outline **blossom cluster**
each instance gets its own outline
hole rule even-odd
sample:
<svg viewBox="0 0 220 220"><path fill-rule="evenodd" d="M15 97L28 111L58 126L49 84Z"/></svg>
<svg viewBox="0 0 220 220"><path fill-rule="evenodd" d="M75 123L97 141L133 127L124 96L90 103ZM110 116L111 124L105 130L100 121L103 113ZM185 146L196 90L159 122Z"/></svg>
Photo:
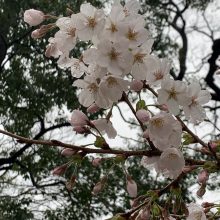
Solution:
<svg viewBox="0 0 220 220"><path fill-rule="evenodd" d="M80 89L79 97L78 98L81 105L87 108L87 110L91 115L101 109L112 108L114 105L123 100L123 94L129 91L134 91L139 93L145 88L152 88L157 99L156 107L159 106L160 112L155 114L148 110L146 106L142 106L136 110L136 117L143 126L143 137L153 144L155 148L160 154L160 156L144 156L142 159L142 165L146 167L154 167L158 173L162 173L166 176L173 179L177 178L182 172L185 165L185 160L181 150L182 130L182 125L177 116L183 111L187 120L188 119L193 123L197 123L203 121L206 115L202 105L207 103L211 97L208 91L202 90L198 82L194 82L188 86L184 81L174 80L169 73L171 69L171 62L166 58L160 59L152 50L154 41L149 30L145 28L146 24L144 15L139 14L140 4L136 1L130 0L125 5L121 5L119 1L114 1L109 13L105 13L103 9L97 9L89 3L82 4L80 8L80 12L67 17L62 17L58 18L55 24L43 25L32 33L32 38L40 38L50 29L56 27L58 30L53 37L49 38L49 43L46 49L45 56L56 58L59 68L70 69L72 74L76 79L72 85ZM74 110L72 114L70 122L74 131L82 134L92 132L102 135L106 133L109 138L115 138L117 133L112 124L109 117L90 121L86 115L78 110ZM25 21L31 25L36 26L45 20L47 16L38 11L32 10L25 13ZM71 52L79 42L84 42L86 47L79 58L73 57ZM204 213L195 205L191 205L189 219L196 219L197 215L204 219ZM134 182L127 174L127 187L130 194L135 195L137 190ZM62 155L72 155L75 151L67 150ZM99 182L96 192L102 188L105 183Z"/></svg>
<svg viewBox="0 0 220 220"><path fill-rule="evenodd" d="M147 129L144 134L154 145L158 150L162 152L160 157L143 158L142 163L147 166L152 163L156 170L165 174L169 177L174 178L180 174L185 164L184 158L180 149L181 141L182 127L179 121L174 118L182 109L185 114L186 118L195 123L202 121L205 117L205 112L201 105L207 103L210 99L210 95L208 91L202 89L197 81L188 86L185 82L172 79L169 73L171 68L171 62L166 58L160 59L153 53L152 48L154 41L150 32L145 27L145 19L144 15L139 14L140 4L136 1L128 1L123 7L119 1L115 1L112 6L110 11L107 15L103 9L97 9L89 3L82 4L80 8L80 12L67 17L61 17L57 19L55 26L59 28L54 37L49 38L49 43L44 54L48 57L58 58L58 64L61 68L70 69L73 76L78 79L74 81L73 86L80 88L80 93L78 98L81 105L88 108L91 112L97 109L102 108L106 109L119 102L122 98L123 93L133 90L139 92L143 89L144 85L157 89L158 96L157 101L159 105L164 106L166 111L162 111L158 114L152 116L144 109L139 109L136 114L140 121L146 125ZM36 25L42 22L45 18L41 12L29 11L26 15L25 21L32 25ZM86 42L87 48L83 52L80 58L72 57L71 52L78 42ZM109 119L100 119L92 123L102 132L110 126L112 131L114 129ZM42 28L35 30L33 36L35 38L41 37L44 32L48 27L43 25ZM84 126L74 126L74 130L80 133L87 132ZM110 135L108 136L113 139L117 134L115 130ZM74 112L71 121L75 116L76 112Z"/></svg>

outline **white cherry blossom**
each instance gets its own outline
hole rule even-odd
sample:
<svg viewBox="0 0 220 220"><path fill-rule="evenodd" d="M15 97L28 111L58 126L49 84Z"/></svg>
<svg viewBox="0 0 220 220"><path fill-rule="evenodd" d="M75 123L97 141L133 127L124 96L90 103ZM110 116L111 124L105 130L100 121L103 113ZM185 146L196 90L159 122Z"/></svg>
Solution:
<svg viewBox="0 0 220 220"><path fill-rule="evenodd" d="M201 90L199 83L195 82L188 86L188 89L187 94L190 99L190 103L187 105L183 106L183 110L187 119L191 119L191 121L195 123L197 122L201 122L206 116L205 111L202 107L201 105L206 104L211 98L211 97L210 93L206 90Z"/></svg>
<svg viewBox="0 0 220 220"><path fill-rule="evenodd" d="M80 40L86 41L91 40L100 33L103 29L105 20L104 17L104 13L102 9L97 9L89 3L84 3L86 4L82 4L80 8L80 13L77 14L76 23L77 34Z"/></svg>
<svg viewBox="0 0 220 220"><path fill-rule="evenodd" d="M153 44L153 40L151 39L149 40L145 41L147 42L143 45L144 46L138 47L132 50L133 60L133 64L131 69L131 73L133 77L137 80L145 80L147 76L148 73L152 71L152 68L154 68L154 60L155 60L153 56L149 55L151 51L151 48Z"/></svg>
<svg viewBox="0 0 220 220"><path fill-rule="evenodd" d="M146 80L149 85L156 85L160 84L163 79L168 75L170 71L171 65L168 59L159 59L158 57L154 56L154 60L152 62L152 69L148 72Z"/></svg>
<svg viewBox="0 0 220 220"><path fill-rule="evenodd" d="M153 140L160 138L158 139L166 139L172 134L173 130L172 124L173 122L174 124L175 120L171 114L164 112L162 112L152 117L149 121L148 130L150 139Z"/></svg>
<svg viewBox="0 0 220 220"><path fill-rule="evenodd" d="M79 78L85 73L88 71L86 66L85 65L82 61L83 60L72 58L71 59L70 65L71 71L71 73L73 77Z"/></svg>
<svg viewBox="0 0 220 220"><path fill-rule="evenodd" d="M88 107L95 102L99 107L104 108L111 106L112 102L113 101L111 101L105 97L104 97L100 91L99 85L95 77L87 75L88 76L85 76L84 80L79 79L74 82L73 85L75 86L83 89L79 95L79 101L83 106Z"/></svg>
<svg viewBox="0 0 220 220"><path fill-rule="evenodd" d="M145 20L141 17L136 17L138 18L133 18L129 20L126 25L124 24L120 25L119 30L120 34L122 35L128 40L129 44L129 48L136 48L136 47L141 45L145 42L151 38L150 33L144 28L145 24Z"/></svg>
<svg viewBox="0 0 220 220"><path fill-rule="evenodd" d="M172 131L170 135L169 135L165 138L160 138L159 136L154 139L152 139L153 144L154 142L155 147L162 151L163 151L168 148L172 147L179 148L180 144L181 146L181 141L182 129L181 125L177 120L173 120L173 122L169 125L172 127Z"/></svg>
<svg viewBox="0 0 220 220"><path fill-rule="evenodd" d="M166 104L168 108L168 109L172 114L177 115L179 112L179 105L185 106L189 104L190 103L190 99L187 95L186 85L181 81L177 80L178 81L175 81L167 77L164 79L161 85L161 89L158 90L158 100L159 104Z"/></svg>
<svg viewBox="0 0 220 220"><path fill-rule="evenodd" d="M123 11L123 8L118 5L113 5L110 14L107 16L105 26L103 33L103 36L104 38L109 40L113 42L119 41L118 40L118 38L122 37L120 34L119 30L120 26L124 24L123 19L124 21L125 15Z"/></svg>
<svg viewBox="0 0 220 220"><path fill-rule="evenodd" d="M111 121L103 118L100 118L102 119L98 119L91 122L94 124L94 125L99 131L100 132L103 134L107 134L107 135L110 139L114 139L116 137L117 133L113 126Z"/></svg>
<svg viewBox="0 0 220 220"><path fill-rule="evenodd" d="M123 92L128 90L128 86L130 85L130 82L120 77L112 75L108 75L108 76L103 77L100 83L100 89L103 95L113 102L117 102L116 103L121 99L122 95Z"/></svg>
<svg viewBox="0 0 220 220"><path fill-rule="evenodd" d="M180 175L185 165L185 162L184 157L181 151L176 148L168 148L163 151L157 164L158 166L159 171L163 173L166 176L170 178L174 179Z"/></svg>
<svg viewBox="0 0 220 220"><path fill-rule="evenodd" d="M111 74L120 76L129 72L132 62L132 56L128 49L128 46L127 41L122 41L115 43L113 43L107 40L104 40L99 43L98 48L97 64L103 67L106 67Z"/></svg>

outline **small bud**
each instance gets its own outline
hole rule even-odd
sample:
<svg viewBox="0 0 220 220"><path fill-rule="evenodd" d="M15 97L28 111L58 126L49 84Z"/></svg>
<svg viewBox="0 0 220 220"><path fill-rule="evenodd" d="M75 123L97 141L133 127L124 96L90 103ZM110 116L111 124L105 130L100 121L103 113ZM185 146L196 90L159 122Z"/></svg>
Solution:
<svg viewBox="0 0 220 220"><path fill-rule="evenodd" d="M89 124L89 118L81 111L77 110L73 110L71 117L71 118L70 122L73 127L81 127L85 126Z"/></svg>
<svg viewBox="0 0 220 220"><path fill-rule="evenodd" d="M148 139L149 138L149 134L148 130L146 130L144 131L142 136L144 137L142 138Z"/></svg>
<svg viewBox="0 0 220 220"><path fill-rule="evenodd" d="M101 182L96 183L96 184L93 189L92 194L95 195L96 195L104 189L107 179L106 175L105 177L104 177L99 181Z"/></svg>
<svg viewBox="0 0 220 220"><path fill-rule="evenodd" d="M71 156L77 152L77 151L70 148L66 148L61 151L61 155L69 157L70 156Z"/></svg>
<svg viewBox="0 0 220 220"><path fill-rule="evenodd" d="M136 197L137 195L137 185L135 181L133 180L131 176L127 175L126 177L127 185L127 190L130 196L132 197Z"/></svg>
<svg viewBox="0 0 220 220"><path fill-rule="evenodd" d="M131 83L130 89L136 91L134 92L138 92L142 90L143 86L143 82L138 80L133 80Z"/></svg>
<svg viewBox="0 0 220 220"><path fill-rule="evenodd" d="M197 192L196 191L197 196L201 198L206 192L206 185L202 185Z"/></svg>
<svg viewBox="0 0 220 220"><path fill-rule="evenodd" d="M92 164L94 167L98 167L101 163L103 159L101 158L95 158L94 160L93 158Z"/></svg>
<svg viewBox="0 0 220 220"><path fill-rule="evenodd" d="M119 164L125 162L126 158L127 159L125 155L117 155L115 158L115 163Z"/></svg>
<svg viewBox="0 0 220 220"><path fill-rule="evenodd" d="M29 9L30 10L26 10L24 13L24 21L27 23L31 26L36 26L43 22L45 18L44 15L45 14L41 11L33 9Z"/></svg>
<svg viewBox="0 0 220 220"><path fill-rule="evenodd" d="M146 106L146 104L144 100L139 100L136 105L136 111L141 110L139 109L144 109Z"/></svg>
<svg viewBox="0 0 220 220"><path fill-rule="evenodd" d="M56 167L52 172L53 175L57 175L60 176L64 174L68 166L66 165L68 164L63 164L63 165Z"/></svg>
<svg viewBox="0 0 220 220"><path fill-rule="evenodd" d="M208 182L209 176L209 172L208 174L207 170L204 169L201 171L200 172L198 175L198 183L202 184L206 184L207 180Z"/></svg>
<svg viewBox="0 0 220 220"><path fill-rule="evenodd" d="M109 149L109 146L103 137L101 137L97 136L96 139L95 143L94 144L95 147L105 149Z"/></svg>
<svg viewBox="0 0 220 220"><path fill-rule="evenodd" d="M33 39L37 39L40 38L44 36L41 32L40 29L38 29L34 30L31 34L31 36Z"/></svg>
<svg viewBox="0 0 220 220"><path fill-rule="evenodd" d="M100 109L94 102L92 105L87 108L87 112L91 114L93 114L99 111Z"/></svg>
<svg viewBox="0 0 220 220"><path fill-rule="evenodd" d="M209 145L212 149L215 153L217 150L217 148L218 144L214 142L210 142Z"/></svg>
<svg viewBox="0 0 220 220"><path fill-rule="evenodd" d="M150 118L150 116L149 112L144 109L141 109L137 111L136 114L137 118L143 123L148 122Z"/></svg>
<svg viewBox="0 0 220 220"><path fill-rule="evenodd" d="M70 180L66 183L66 187L70 192L72 190L76 182L76 176L72 175Z"/></svg>

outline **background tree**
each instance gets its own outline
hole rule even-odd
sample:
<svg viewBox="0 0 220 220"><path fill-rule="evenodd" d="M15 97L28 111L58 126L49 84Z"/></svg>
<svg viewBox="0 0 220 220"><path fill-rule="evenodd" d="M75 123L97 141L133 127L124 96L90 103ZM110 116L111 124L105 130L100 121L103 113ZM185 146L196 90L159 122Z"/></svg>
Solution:
<svg viewBox="0 0 220 220"><path fill-rule="evenodd" d="M0 89L0 104L1 124L8 130L17 134L36 139L48 137L67 141L71 143L75 140L68 121L68 112L79 107L74 89L72 85L74 79L68 71L64 71L57 67L56 61L45 58L44 49L47 43L45 39L36 41L30 38L30 34L33 29L28 28L23 21L23 10L33 8L57 15L63 14L67 7L77 12L82 1L69 2L65 1L39 1L0 1L1 11L1 52L0 56L1 66L0 80L2 85ZM89 161L85 160L78 171L80 177L73 191L68 191L65 186L66 179L53 177L49 172L55 167L66 162L66 159L59 154L60 149L20 143L2 137L1 142L0 172L1 193L0 214L3 219L40 219L94 219L105 214L122 212L129 207L129 198L124 189L125 181L122 177L122 170L116 166L107 190L97 197L91 196L91 189L99 179L100 173L106 170L111 166L111 162L104 163L103 168L92 168ZM214 37L219 27L211 27L205 10L212 1L147 1L140 1L147 16L147 27L155 29L155 41L154 48L162 56L166 56L174 60L174 67L171 73L175 79L186 80L195 76L186 69L190 64L189 60L191 32L205 36L209 41L210 50L211 54L206 54L200 61L199 69L193 67L196 74L208 61L210 69L201 77L197 75L203 85L207 84L212 92L213 104L207 107L212 111L209 118L216 118L213 127L214 134L219 131L218 124L218 113L220 92L218 87L215 83L213 75L217 68L216 61L220 52L218 48L219 40ZM129 171L137 182L141 192L152 188L150 184L153 180L148 171L137 166L140 160L135 158L130 160ZM200 28L200 23L190 24L185 15L188 11L200 14L203 18L205 27ZM186 185L190 181L195 182L196 176L191 176L186 178L182 184L182 189L186 194L186 199L192 199ZM88 1L97 7L101 6L105 2L93 1ZM154 184L153 188L159 188L164 185L163 180ZM131 149L138 146L132 140L129 144ZM139 142L138 149L144 149L144 144ZM74 56L78 56L80 48L76 48ZM127 120L135 128L135 121ZM74 167L67 175L67 178L74 171ZM218 187L212 183L209 187ZM7 46L7 52L6 57L4 51ZM202 158L201 153L196 159Z"/></svg>

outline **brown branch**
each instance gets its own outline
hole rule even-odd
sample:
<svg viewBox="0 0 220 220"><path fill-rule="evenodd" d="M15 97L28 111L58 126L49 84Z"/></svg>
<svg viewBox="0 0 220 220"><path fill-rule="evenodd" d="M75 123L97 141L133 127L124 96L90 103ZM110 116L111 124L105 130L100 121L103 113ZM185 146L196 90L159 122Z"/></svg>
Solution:
<svg viewBox="0 0 220 220"><path fill-rule="evenodd" d="M135 117L139 123L141 127L143 132L146 130L146 129L143 124L138 118L136 115L136 112L128 98L125 92L124 91L122 97L123 99L127 104L131 110ZM157 150L152 141L148 138L147 139L147 140L152 150L155 151Z"/></svg>
<svg viewBox="0 0 220 220"><path fill-rule="evenodd" d="M116 150L110 149L99 149L87 148L84 146L78 146L70 144L67 144L60 141L54 140L48 141L50 140L35 140L26 138L0 129L0 133L16 139L21 143L33 144L44 145L54 147L58 147L69 148L78 151L82 151L88 154L90 153L105 154L113 154L118 155L122 154L126 156L126 157L131 156L157 156L161 154L160 151L156 150L155 151L151 150L145 151L147 150L133 151Z"/></svg>

